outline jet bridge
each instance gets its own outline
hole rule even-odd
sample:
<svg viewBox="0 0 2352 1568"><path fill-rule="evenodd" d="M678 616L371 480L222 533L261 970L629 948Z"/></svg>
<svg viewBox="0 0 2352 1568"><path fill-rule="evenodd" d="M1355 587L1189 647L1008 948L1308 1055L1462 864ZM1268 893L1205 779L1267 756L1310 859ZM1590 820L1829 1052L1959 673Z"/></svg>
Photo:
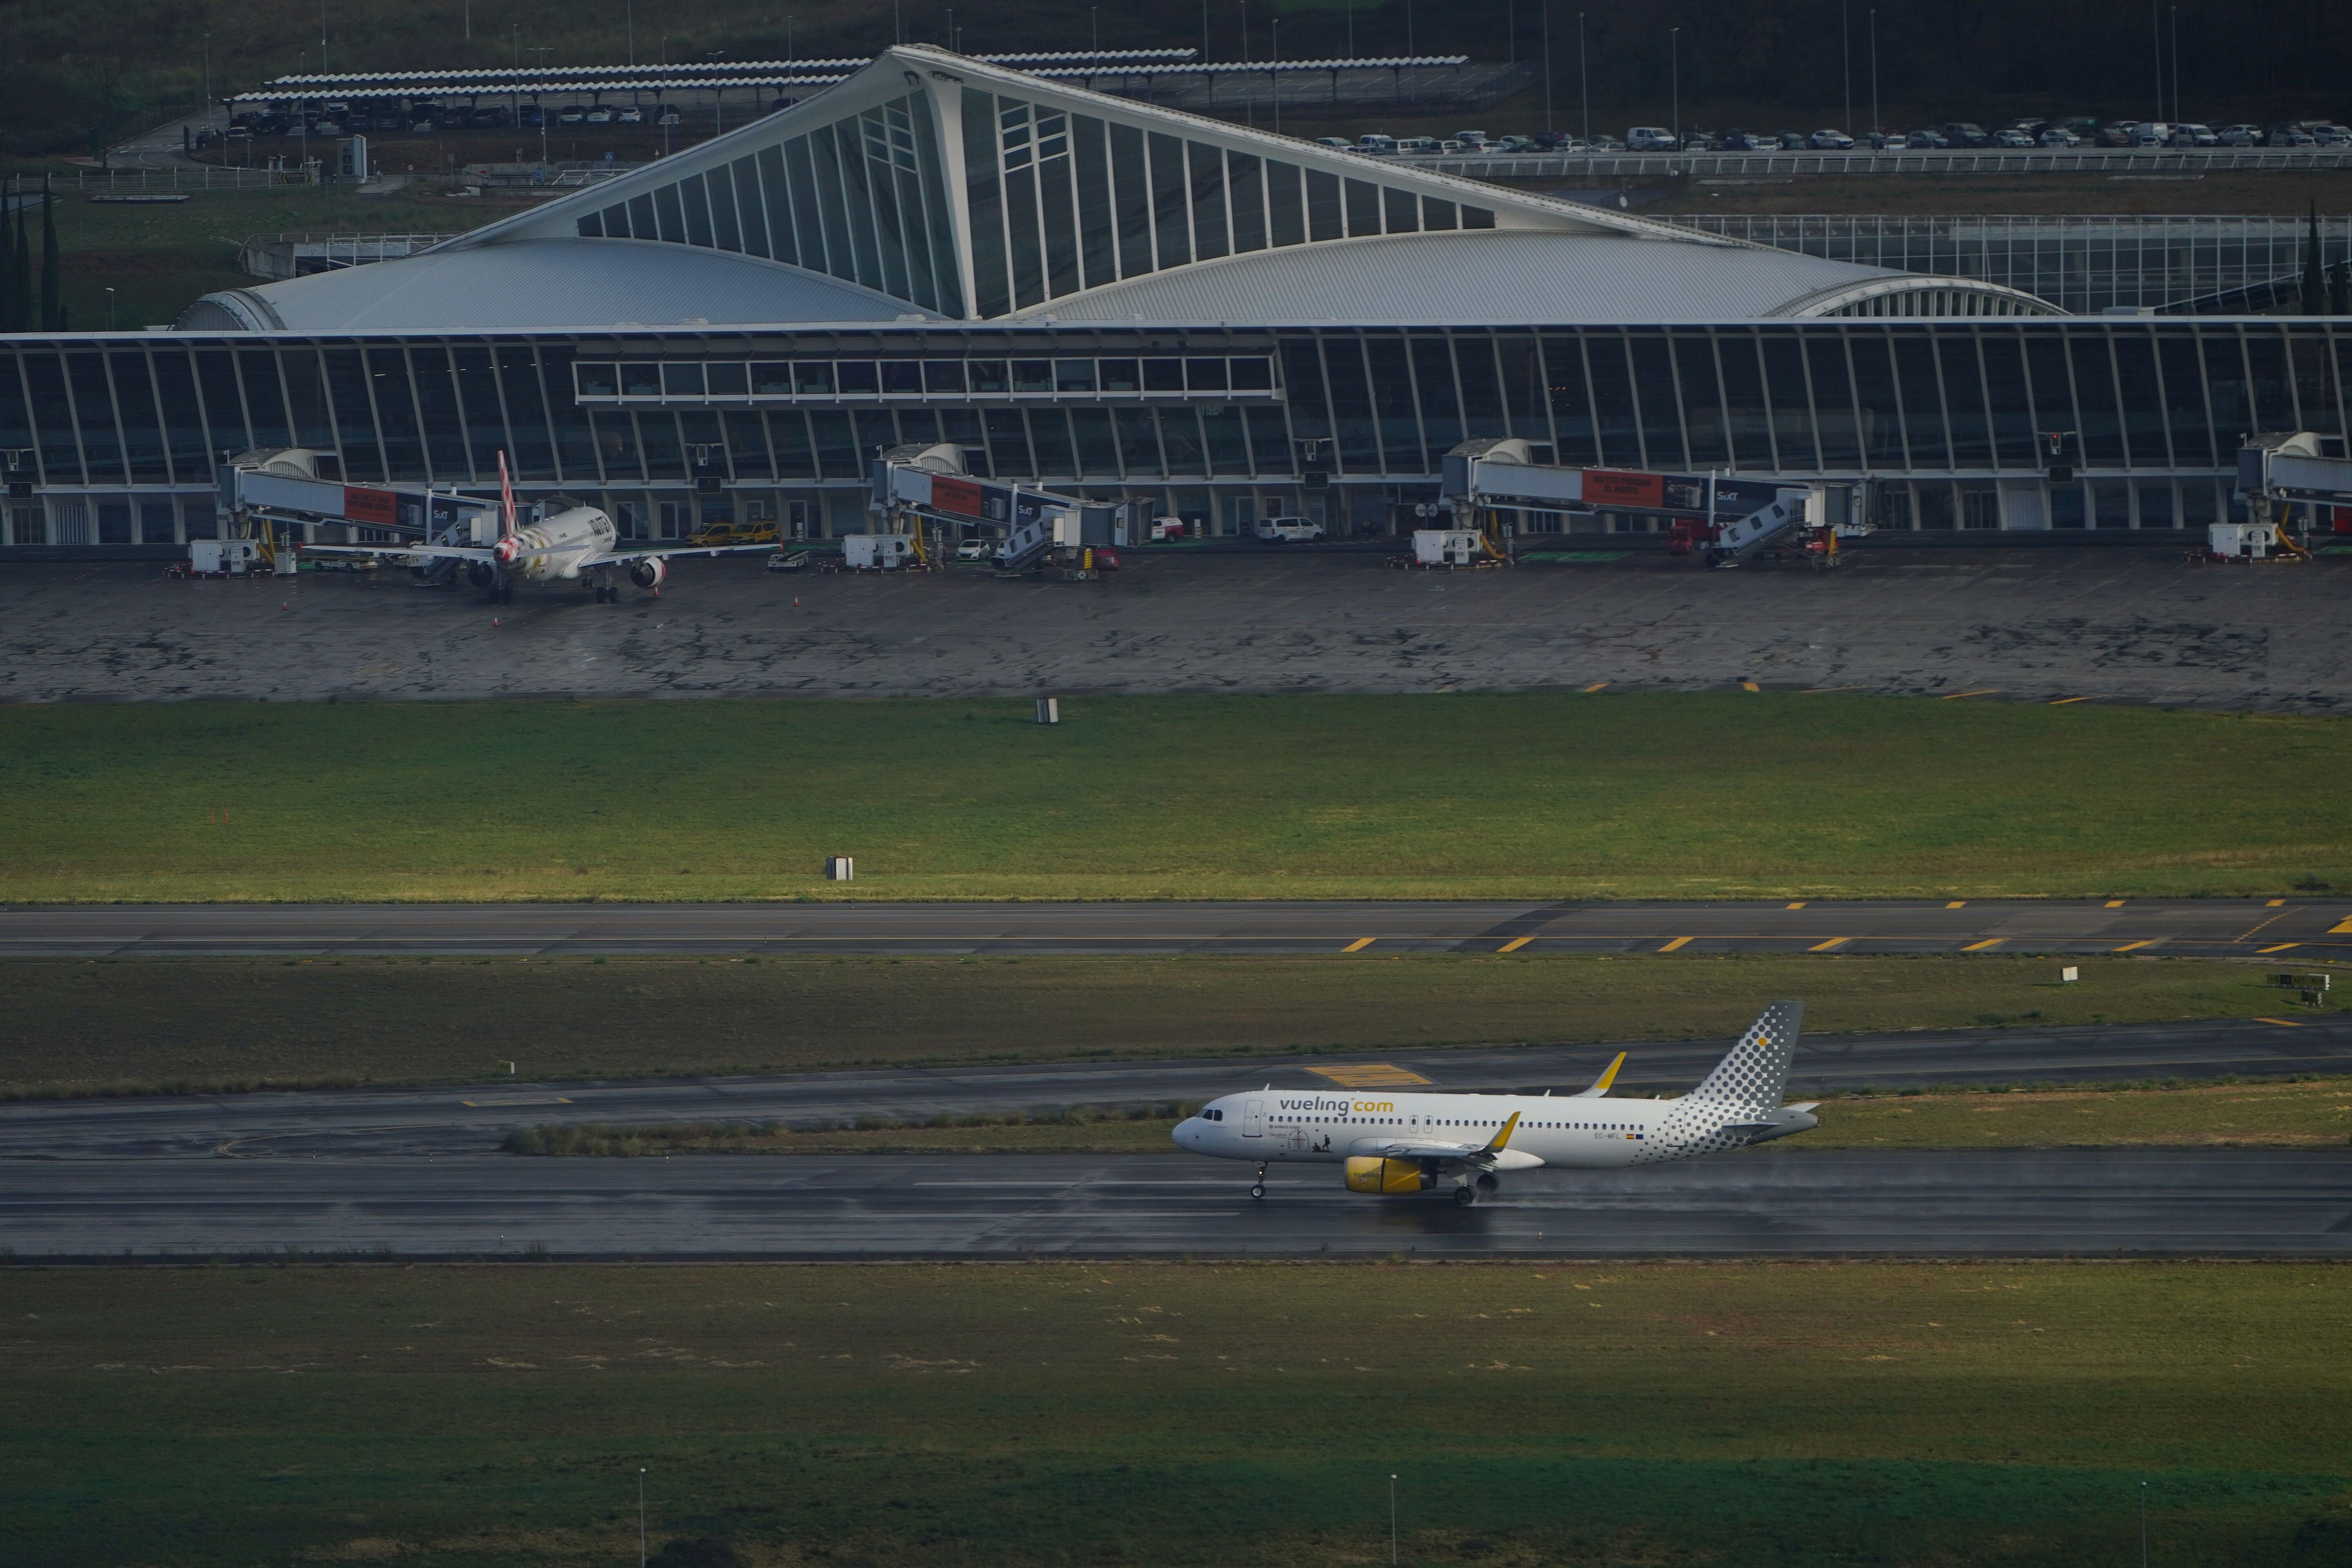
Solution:
<svg viewBox="0 0 2352 1568"><path fill-rule="evenodd" d="M1770 546L1801 543L1807 556L1822 565L1836 564L1838 541L1867 533L1867 481L1789 483L1768 476L1670 474L1564 467L1536 463L1529 442L1515 438L1465 442L1444 457L1443 474L1444 501L1456 516L1492 536L1500 527L1497 512L1515 509L1586 514L1601 510L1674 519L1669 546L1677 553L1703 552L1710 566L1732 566Z"/></svg>
<svg viewBox="0 0 2352 1568"><path fill-rule="evenodd" d="M1041 563L1055 549L1125 545L1129 541L1129 507L1119 503L1088 501L1033 487L992 482L970 476L962 447L950 443L905 445L885 451L874 462L870 510L880 516L880 531L915 534L919 555L929 563L964 541L996 542L990 559L1000 573L1020 574Z"/></svg>
<svg viewBox="0 0 2352 1568"><path fill-rule="evenodd" d="M428 486L357 486L343 482L336 453L301 447L255 449L235 455L217 469L219 503L228 521L227 538L256 540L260 557L278 572L291 571L298 535L282 531L296 524L337 524L408 537L423 543L487 543L496 539L496 502Z"/></svg>
<svg viewBox="0 0 2352 1568"><path fill-rule="evenodd" d="M2261 434L2252 437L2239 451L2236 495L2246 502L2252 521L2286 525L2296 504L2307 507L2308 531L2352 534L2352 458L2343 455L2344 438L2306 432Z"/></svg>

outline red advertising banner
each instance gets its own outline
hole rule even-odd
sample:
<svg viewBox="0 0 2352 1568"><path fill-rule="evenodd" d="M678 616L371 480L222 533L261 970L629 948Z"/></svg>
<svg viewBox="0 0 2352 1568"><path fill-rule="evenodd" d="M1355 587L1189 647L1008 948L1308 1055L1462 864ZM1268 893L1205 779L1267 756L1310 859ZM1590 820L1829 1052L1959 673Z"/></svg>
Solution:
<svg viewBox="0 0 2352 1568"><path fill-rule="evenodd" d="M1661 510L1664 505L1664 477L1658 474L1591 469L1583 470L1583 500L1587 505L1605 506L1612 503Z"/></svg>
<svg viewBox="0 0 2352 1568"><path fill-rule="evenodd" d="M936 509L966 517L980 518L983 516L982 487L967 480L944 477L934 477L931 482L932 504Z"/></svg>
<svg viewBox="0 0 2352 1568"><path fill-rule="evenodd" d="M394 527L398 521L397 498L394 492L346 486L343 491L343 515L352 521Z"/></svg>

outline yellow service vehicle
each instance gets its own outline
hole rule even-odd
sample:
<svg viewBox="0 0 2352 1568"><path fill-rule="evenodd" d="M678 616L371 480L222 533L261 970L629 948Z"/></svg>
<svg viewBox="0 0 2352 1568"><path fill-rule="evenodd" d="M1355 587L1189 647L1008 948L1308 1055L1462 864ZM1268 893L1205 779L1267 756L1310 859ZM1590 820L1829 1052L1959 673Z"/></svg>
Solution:
<svg viewBox="0 0 2352 1568"><path fill-rule="evenodd" d="M743 522L719 521L709 524L700 531L689 536L688 542L699 546L719 546L742 545L778 542L779 535L776 524L771 521L753 521Z"/></svg>

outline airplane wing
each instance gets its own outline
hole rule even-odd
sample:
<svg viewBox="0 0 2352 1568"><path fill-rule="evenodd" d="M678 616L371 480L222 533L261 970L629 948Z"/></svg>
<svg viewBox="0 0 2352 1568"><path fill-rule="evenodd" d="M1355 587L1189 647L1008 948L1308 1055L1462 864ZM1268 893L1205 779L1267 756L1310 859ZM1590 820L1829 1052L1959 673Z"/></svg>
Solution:
<svg viewBox="0 0 2352 1568"><path fill-rule="evenodd" d="M730 546L676 548L607 552L585 564L593 565L656 557L707 556L752 552L772 553L782 548L780 543L765 543Z"/></svg>
<svg viewBox="0 0 2352 1568"><path fill-rule="evenodd" d="M494 552L489 548L403 544L358 546L334 545L304 545L299 548L305 553L345 553L361 555L438 557L486 562L495 560Z"/></svg>
<svg viewBox="0 0 2352 1568"><path fill-rule="evenodd" d="M1360 1141L1352 1147L1355 1153L1402 1159L1451 1160L1490 1166L1509 1152L1509 1163L1516 1166L1521 1161L1542 1163L1537 1157L1507 1150L1507 1144L1521 1117L1517 1111L1491 1140L1482 1143L1417 1140L1395 1140L1377 1144Z"/></svg>

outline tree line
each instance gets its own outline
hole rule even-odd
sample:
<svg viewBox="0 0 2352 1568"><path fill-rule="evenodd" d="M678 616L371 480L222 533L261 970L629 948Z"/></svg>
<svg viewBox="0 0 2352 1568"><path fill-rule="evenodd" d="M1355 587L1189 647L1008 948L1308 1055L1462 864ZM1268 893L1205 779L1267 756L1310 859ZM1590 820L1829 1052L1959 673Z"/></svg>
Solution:
<svg viewBox="0 0 2352 1568"><path fill-rule="evenodd" d="M69 331L68 313L61 296L61 271L54 210L56 199L46 177L36 194L20 178L9 180L5 198L0 200L0 331ZM41 217L40 262L37 273L34 263L30 204L37 199Z"/></svg>

